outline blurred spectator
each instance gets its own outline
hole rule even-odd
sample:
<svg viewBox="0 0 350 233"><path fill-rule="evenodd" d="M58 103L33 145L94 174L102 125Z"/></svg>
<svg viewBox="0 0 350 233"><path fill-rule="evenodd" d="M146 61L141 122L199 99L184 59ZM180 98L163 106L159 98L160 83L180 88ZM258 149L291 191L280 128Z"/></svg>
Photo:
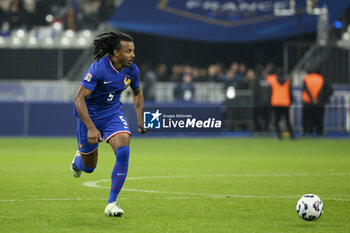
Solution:
<svg viewBox="0 0 350 233"><path fill-rule="evenodd" d="M162 64L158 64L156 70L156 74L158 82L159 81L170 81L170 77L169 77L167 72L168 72L167 66L165 64L161 63Z"/></svg>
<svg viewBox="0 0 350 233"><path fill-rule="evenodd" d="M263 76L266 77L273 72L274 68L274 64L270 63L268 63L263 70L262 73Z"/></svg>
<svg viewBox="0 0 350 233"><path fill-rule="evenodd" d="M240 72L239 71L239 67L240 67L238 63L234 61L235 62L232 62L229 68L225 74L224 74L222 79L226 84L227 85L233 86L236 88L238 87L242 79L242 76Z"/></svg>
<svg viewBox="0 0 350 233"><path fill-rule="evenodd" d="M217 64L213 64L208 67L207 76L206 81L213 82L222 81L222 67L221 65L216 63Z"/></svg>
<svg viewBox="0 0 350 233"><path fill-rule="evenodd" d="M114 11L114 1L112 0L102 0L102 2L99 9L98 13L99 19L100 21L104 21L108 20L111 15Z"/></svg>
<svg viewBox="0 0 350 233"><path fill-rule="evenodd" d="M22 4L23 3L18 0L12 0L10 4L9 9L7 16L7 21L9 24L9 28L10 30L17 29L24 27L26 22L25 21L26 14Z"/></svg>
<svg viewBox="0 0 350 233"><path fill-rule="evenodd" d="M144 99L147 100L154 101L155 99L155 85L157 81L157 77L151 66L147 64L143 64L141 68L141 76L143 80L143 86L142 90L143 90Z"/></svg>
<svg viewBox="0 0 350 233"><path fill-rule="evenodd" d="M245 64L244 63L240 63L242 64L239 64L238 71L238 73L242 75L242 78L244 76L247 70L247 68Z"/></svg>
<svg viewBox="0 0 350 233"><path fill-rule="evenodd" d="M101 22L99 18L99 10L101 5L101 1L95 0L88 0L87 3L85 3L81 5L80 20L81 25L79 26L83 29L90 29L97 28L98 24Z"/></svg>
<svg viewBox="0 0 350 233"><path fill-rule="evenodd" d="M238 70L238 66L237 63L232 63L232 64L228 70L223 76L223 78L225 85L225 89L229 86L237 87L238 84L235 79L236 78L236 74Z"/></svg>
<svg viewBox="0 0 350 233"><path fill-rule="evenodd" d="M174 90L174 96L176 100L181 101L189 101L193 100L194 94L193 78L191 73L184 73L182 79L182 81L178 82L178 83Z"/></svg>
<svg viewBox="0 0 350 233"><path fill-rule="evenodd" d="M157 65L155 70L157 78L157 81L166 82L164 81L183 82L183 75L186 73L190 73L192 77L192 82L219 82L223 81L225 84L225 86L233 86L238 89L252 89L254 80L256 75L254 69L247 69L246 65L242 63L240 65L236 62L232 62L230 68L224 73L222 73L223 68L221 64L217 63L209 65L207 68L203 67L195 67L188 64L175 64L171 66L171 72L168 76L167 70L167 66L161 63ZM270 70L267 67L266 70Z"/></svg>
<svg viewBox="0 0 350 233"><path fill-rule="evenodd" d="M244 75L245 77L246 69L247 69L245 64L243 63L242 63L238 65L238 70L235 77L237 84L238 89L240 87L243 80Z"/></svg>
<svg viewBox="0 0 350 233"><path fill-rule="evenodd" d="M5 21L5 16L6 18L5 12L1 4L0 6L0 25L1 27L4 21Z"/></svg>
<svg viewBox="0 0 350 233"><path fill-rule="evenodd" d="M192 69L193 82L200 82L205 80L206 74L206 70L204 68L194 67Z"/></svg>
<svg viewBox="0 0 350 233"><path fill-rule="evenodd" d="M8 34L9 29L9 25L7 15L9 6L8 2L4 1L0 1L0 35L2 35L4 36Z"/></svg>
<svg viewBox="0 0 350 233"><path fill-rule="evenodd" d="M171 81L175 81L176 82L181 81L181 76L183 72L183 66L181 65L173 65L172 68L172 72L170 77Z"/></svg>
<svg viewBox="0 0 350 233"><path fill-rule="evenodd" d="M253 84L255 77L255 71L252 69L248 69L243 78L240 86L238 87L241 89L252 89Z"/></svg>
<svg viewBox="0 0 350 233"><path fill-rule="evenodd" d="M4 33L9 30L5 29L5 19L6 17L5 12L1 6L0 7L0 36L4 34Z"/></svg>
<svg viewBox="0 0 350 233"><path fill-rule="evenodd" d="M191 74L192 77L193 73L193 69L192 66L191 66L187 64L183 66L183 68L182 73L185 74Z"/></svg>
<svg viewBox="0 0 350 233"><path fill-rule="evenodd" d="M199 71L198 67L192 67L192 76L193 80L191 81L196 82L199 78Z"/></svg>
<svg viewBox="0 0 350 233"><path fill-rule="evenodd" d="M206 68L200 67L202 68L199 68L198 72L198 76L197 80L200 81L205 81L206 75L207 77L207 72Z"/></svg>
<svg viewBox="0 0 350 233"><path fill-rule="evenodd" d="M74 9L70 8L69 8L64 21L65 29L76 30L77 28L77 24L75 16L75 12Z"/></svg>
<svg viewBox="0 0 350 233"><path fill-rule="evenodd" d="M79 30L80 29L96 29L100 23L108 19L115 9L115 4L113 0L35 0L0 0L0 26L2 31L6 31L14 29L23 28L29 30L36 26L41 26L56 22L60 22L64 24L65 29Z"/></svg>
<svg viewBox="0 0 350 233"><path fill-rule="evenodd" d="M56 0L55 2L54 0L51 6L51 13L54 19L54 21L58 21L63 22L70 8L69 3L68 5L68 0Z"/></svg>
<svg viewBox="0 0 350 233"><path fill-rule="evenodd" d="M268 132L270 120L270 103L271 89L264 75L263 74L264 69L263 66L258 66L256 70L256 76L253 82L253 118L256 132L263 133Z"/></svg>
<svg viewBox="0 0 350 233"><path fill-rule="evenodd" d="M41 8L43 1L41 1L37 3L36 2L35 0L25 0L24 3L24 8L26 12L26 26L29 30L36 26L48 25L45 19L45 12L43 8Z"/></svg>
<svg viewBox="0 0 350 233"><path fill-rule="evenodd" d="M242 63L239 66L237 62L232 62L230 67L227 72L223 75L223 81L225 82L225 86L232 86L238 89L247 89L251 88L252 84L255 74L254 75L254 70L250 69L248 74L246 70L246 65Z"/></svg>

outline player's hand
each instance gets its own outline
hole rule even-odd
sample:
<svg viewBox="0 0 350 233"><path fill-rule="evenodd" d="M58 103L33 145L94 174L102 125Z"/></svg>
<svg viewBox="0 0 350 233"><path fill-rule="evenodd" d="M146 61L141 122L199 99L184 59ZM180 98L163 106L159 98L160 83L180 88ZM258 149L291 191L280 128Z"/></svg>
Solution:
<svg viewBox="0 0 350 233"><path fill-rule="evenodd" d="M143 121L142 123L138 123L138 128L139 126L138 131L140 134L143 134L147 132L147 129L144 129L143 125Z"/></svg>
<svg viewBox="0 0 350 233"><path fill-rule="evenodd" d="M97 144L98 142L102 142L102 138L101 134L97 129L96 127L90 127L92 128L88 128L88 143L91 144Z"/></svg>

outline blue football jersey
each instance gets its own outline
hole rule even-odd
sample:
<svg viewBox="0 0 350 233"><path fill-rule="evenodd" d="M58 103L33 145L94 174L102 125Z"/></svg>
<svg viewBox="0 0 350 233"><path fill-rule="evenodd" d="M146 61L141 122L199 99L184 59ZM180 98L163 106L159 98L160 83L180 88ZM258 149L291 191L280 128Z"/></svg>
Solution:
<svg viewBox="0 0 350 233"><path fill-rule="evenodd" d="M120 101L120 95L129 85L134 90L138 89L140 80L139 70L136 64L132 63L130 67L126 67L119 71L115 69L109 57L108 56L100 59L100 60L93 63L81 80L80 85L90 90L92 93L86 100L86 104L91 118L97 119L101 119L109 116L121 111L122 107L122 103ZM78 115L75 110L75 114Z"/></svg>

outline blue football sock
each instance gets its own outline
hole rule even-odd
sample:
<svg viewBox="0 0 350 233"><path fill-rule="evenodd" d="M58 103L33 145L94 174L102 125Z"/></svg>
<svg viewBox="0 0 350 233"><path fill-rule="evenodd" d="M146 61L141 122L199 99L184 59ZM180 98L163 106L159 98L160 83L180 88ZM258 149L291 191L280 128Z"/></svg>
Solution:
<svg viewBox="0 0 350 233"><path fill-rule="evenodd" d="M87 173L91 173L93 172L95 168L88 168L83 165L83 163L81 155L80 156L76 156L75 159L74 163L73 164L73 168L80 170L81 170Z"/></svg>
<svg viewBox="0 0 350 233"><path fill-rule="evenodd" d="M116 161L112 174L111 178L112 180L109 199L107 203L115 202L117 199L118 195L121 190L126 178L128 170L129 156L130 151L129 150L129 146L122 146L117 149L115 153L116 157Z"/></svg>

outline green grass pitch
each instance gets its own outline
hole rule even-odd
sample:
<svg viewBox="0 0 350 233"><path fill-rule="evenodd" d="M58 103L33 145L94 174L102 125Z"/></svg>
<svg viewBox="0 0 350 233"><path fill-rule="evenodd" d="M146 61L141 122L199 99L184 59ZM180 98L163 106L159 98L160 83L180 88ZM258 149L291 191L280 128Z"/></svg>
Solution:
<svg viewBox="0 0 350 233"><path fill-rule="evenodd" d="M150 232L154 233L177 232L265 232L269 233L296 232L315 232L319 233L350 232L350 144L348 139L301 139L293 141L287 140L279 141L274 138L184 138L152 139L132 138L131 147L130 167L127 181L119 197L119 202L125 213L122 218L107 217L103 215L109 193L109 181L115 158L111 148L105 143L101 143L98 166L93 174L84 174L78 179L71 176L70 165L76 146L75 138L0 138L0 232L18 233L31 232L90 232ZM305 222L296 215L296 204L300 196L307 193L316 193L324 202L325 208L323 216L315 222Z"/></svg>

